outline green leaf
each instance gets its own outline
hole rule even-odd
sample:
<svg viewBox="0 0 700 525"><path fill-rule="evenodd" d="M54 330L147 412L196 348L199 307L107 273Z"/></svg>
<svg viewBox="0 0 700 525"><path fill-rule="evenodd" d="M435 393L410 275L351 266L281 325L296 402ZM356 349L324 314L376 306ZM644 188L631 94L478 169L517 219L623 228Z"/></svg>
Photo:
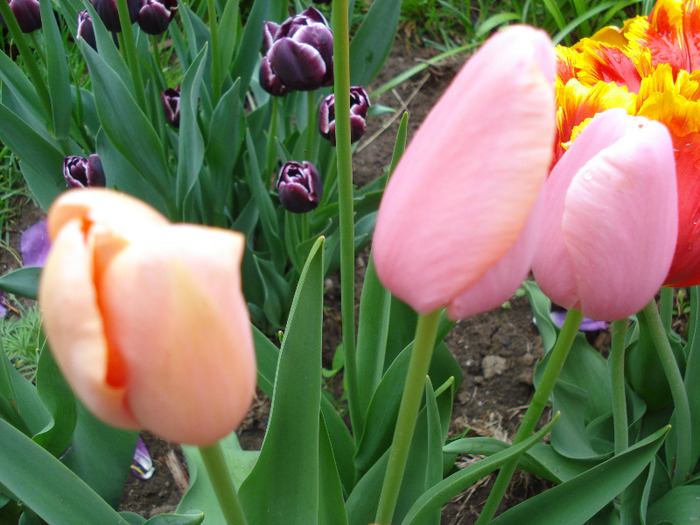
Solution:
<svg viewBox="0 0 700 525"><path fill-rule="evenodd" d="M34 120L38 123L45 122L46 116L40 98L39 98L33 85L19 66L8 56L4 53L0 53L0 78L3 84L3 92L8 91L14 95L25 111L32 115ZM6 96L5 92L2 96Z"/></svg>
<svg viewBox="0 0 700 525"><path fill-rule="evenodd" d="M292 305L281 349L267 432L258 463L240 488L240 498L249 522L258 525L287 524L311 525L318 523L319 503L319 414L321 398L321 352L323 277L323 238L317 241L302 273Z"/></svg>
<svg viewBox="0 0 700 525"><path fill-rule="evenodd" d="M647 525L655 525L667 522L676 525L693 525L700 521L700 486L696 485L689 485L676 487L654 502L648 509L647 520Z"/></svg>
<svg viewBox="0 0 700 525"><path fill-rule="evenodd" d="M47 76L53 121L53 131L58 140L67 140L70 128L72 104L71 87L63 41L50 0L41 0L40 7L46 55Z"/></svg>
<svg viewBox="0 0 700 525"><path fill-rule="evenodd" d="M389 54L395 38L401 6L401 0L385 0L380 2L373 2L368 12L365 16L350 45L350 71L351 85L367 86L379 71Z"/></svg>
<svg viewBox="0 0 700 525"><path fill-rule="evenodd" d="M256 327L252 325L255 346L258 371L258 386L268 397L272 397L279 354L279 349Z"/></svg>
<svg viewBox="0 0 700 525"><path fill-rule="evenodd" d="M243 127L244 118L242 104L240 100L240 81L237 79L228 91L224 93L214 111L209 126L209 134L207 147L205 155L213 182L217 186L224 182L232 182L234 175L233 171L241 146L240 131ZM223 201L228 195L228 191L222 191L217 196ZM234 3L230 2L227 6Z"/></svg>
<svg viewBox="0 0 700 525"><path fill-rule="evenodd" d="M195 511L191 511L190 513L184 514L161 514L154 516L146 521L143 525L199 525L204 521L205 517L204 513Z"/></svg>
<svg viewBox="0 0 700 525"><path fill-rule="evenodd" d="M531 306L536 326L542 338L545 352L549 352L553 347L557 338L558 330L554 324L550 316L551 306L551 302L547 296L542 292L537 284L533 281L525 281L522 286L525 291Z"/></svg>
<svg viewBox="0 0 700 525"><path fill-rule="evenodd" d="M0 290L31 299L36 299L39 280L42 269L41 267L25 267L10 272L0 277Z"/></svg>
<svg viewBox="0 0 700 525"><path fill-rule="evenodd" d="M241 84L240 93L243 97L248 90L250 80L259 55L255 52L251 53L250 50L260 50L263 39L263 22L267 20L271 2L268 0L255 0L247 18L236 57L234 59L231 69L232 78L240 78Z"/></svg>
<svg viewBox="0 0 700 525"><path fill-rule="evenodd" d="M127 525L126 521L75 474L49 453L30 439L4 421L0 420L0 484L5 486L28 507L48 523L79 525L111 524L118 525Z"/></svg>
<svg viewBox="0 0 700 525"><path fill-rule="evenodd" d="M237 35L239 24L239 0L226 1L225 6L218 25L219 45L219 58L221 71L228 71L231 63L238 35Z"/></svg>
<svg viewBox="0 0 700 525"><path fill-rule="evenodd" d="M322 417L321 421L319 445L319 513L317 523L324 525L347 525L348 523L342 489L333 448L330 441L330 437L325 426L325 421Z"/></svg>
<svg viewBox="0 0 700 525"><path fill-rule="evenodd" d="M50 422L50 416L43 404L34 385L22 376L11 363L4 352L0 340L0 401L0 418L5 419L24 433L32 436L41 431Z"/></svg>
<svg viewBox="0 0 700 525"><path fill-rule="evenodd" d="M665 427L616 456L572 479L545 492L531 498L508 510L493 521L493 525L521 525L524 521L541 525L560 525L564 523L583 523L593 516L636 479L652 460L668 433L669 427Z"/></svg>

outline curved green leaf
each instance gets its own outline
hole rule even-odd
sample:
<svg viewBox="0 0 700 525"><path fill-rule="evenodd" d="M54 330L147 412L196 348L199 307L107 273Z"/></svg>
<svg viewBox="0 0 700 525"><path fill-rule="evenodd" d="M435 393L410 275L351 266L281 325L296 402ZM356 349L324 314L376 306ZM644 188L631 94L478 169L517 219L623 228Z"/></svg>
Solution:
<svg viewBox="0 0 700 525"><path fill-rule="evenodd" d="M42 269L41 267L25 267L10 272L0 277L0 290L31 299L36 299L39 280Z"/></svg>
<svg viewBox="0 0 700 525"><path fill-rule="evenodd" d="M401 0L385 0L378 2L373 2L351 42L350 47L350 78L351 85L367 86L379 71L389 55L396 35L401 5Z"/></svg>

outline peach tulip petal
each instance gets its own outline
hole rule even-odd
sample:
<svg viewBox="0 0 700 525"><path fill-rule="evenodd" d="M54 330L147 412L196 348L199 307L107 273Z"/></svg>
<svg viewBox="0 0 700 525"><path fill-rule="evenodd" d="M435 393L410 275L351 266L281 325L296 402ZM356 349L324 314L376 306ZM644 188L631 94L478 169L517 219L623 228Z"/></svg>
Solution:
<svg viewBox="0 0 700 525"><path fill-rule="evenodd" d="M247 309L241 291L239 268L244 247L244 236L228 231L185 225L155 228L115 255L104 271L100 289L107 332L133 372L127 378L128 403L138 421L146 428L170 440L199 445L206 445L225 436L238 426L248 410L256 384L255 359ZM139 298L137 302L124 309L123 304L127 298Z"/></svg>
<svg viewBox="0 0 700 525"><path fill-rule="evenodd" d="M73 219L63 224L62 229L54 234L54 244L43 271L40 283L39 296L45 330L55 359L67 380L86 407L107 423L132 430L140 427L124 403L125 388L114 388L107 384L108 352L102 321L97 305L97 300L92 281L92 259L89 246L86 245L81 220Z"/></svg>
<svg viewBox="0 0 700 525"><path fill-rule="evenodd" d="M374 238L374 257L379 278L390 291L422 314L449 303L462 294L511 249L523 228L549 167L555 128L553 82L555 64L552 44L543 32L523 26L516 26L496 34L468 62L422 124L393 174L381 203Z"/></svg>

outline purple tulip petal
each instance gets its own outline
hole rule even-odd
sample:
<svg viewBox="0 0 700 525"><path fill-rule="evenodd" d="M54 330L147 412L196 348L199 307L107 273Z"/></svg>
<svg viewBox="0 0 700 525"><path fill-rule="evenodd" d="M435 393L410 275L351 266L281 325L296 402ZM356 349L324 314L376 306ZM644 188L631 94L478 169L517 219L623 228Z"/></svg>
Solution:
<svg viewBox="0 0 700 525"><path fill-rule="evenodd" d="M155 471L151 456L141 436L139 436L131 467L131 471L134 476L142 480L146 480L150 479Z"/></svg>
<svg viewBox="0 0 700 525"><path fill-rule="evenodd" d="M317 89L321 84L326 74L326 66L322 56L317 49L308 44L300 43L287 38L277 41L269 52L268 56L272 69L284 85L291 89L298 90L310 90Z"/></svg>
<svg viewBox="0 0 700 525"><path fill-rule="evenodd" d="M579 327L579 331L585 332L603 330L607 329L608 324L604 321L599 321L588 318L583 318ZM562 328L568 311L563 310L552 310L550 313L552 320L557 327Z"/></svg>
<svg viewBox="0 0 700 525"><path fill-rule="evenodd" d="M36 266L43 266L49 251L51 244L48 237L46 220L44 219L26 229L22 234L20 240L20 249L23 261L25 267Z"/></svg>

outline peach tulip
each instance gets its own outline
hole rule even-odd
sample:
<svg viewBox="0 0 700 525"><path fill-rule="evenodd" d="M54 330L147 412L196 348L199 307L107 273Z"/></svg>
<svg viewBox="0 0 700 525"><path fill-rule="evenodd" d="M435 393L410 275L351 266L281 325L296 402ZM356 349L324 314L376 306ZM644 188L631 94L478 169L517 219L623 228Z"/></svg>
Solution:
<svg viewBox="0 0 700 525"><path fill-rule="evenodd" d="M599 113L572 143L568 150L554 167L547 183L545 199L547 214L543 222L540 245L533 264L533 273L541 289L559 306L581 310L586 317L609 321L622 319L639 311L652 299L664 282L673 259L678 229L677 190L674 155L671 137L665 126L659 122L628 115L625 110L618 108Z"/></svg>
<svg viewBox="0 0 700 525"><path fill-rule="evenodd" d="M168 440L202 446L226 436L241 423L253 398L256 382L256 364L249 317L241 290L240 267L245 241L240 233L200 226L169 223L162 215L142 202L110 190L88 189L65 192L53 205L48 215L48 231L53 243L40 283L39 297L47 336L57 363L80 400L100 419L119 428L148 430Z"/></svg>
<svg viewBox="0 0 700 525"><path fill-rule="evenodd" d="M535 206L550 165L555 128L555 104L553 84L555 65L553 45L545 33L526 26L514 26L496 34L468 61L418 130L391 178L380 206L374 238L374 258L379 279L392 293L423 314L445 306L451 319L461 318L497 307L512 295L528 272L536 245L541 206Z"/></svg>

